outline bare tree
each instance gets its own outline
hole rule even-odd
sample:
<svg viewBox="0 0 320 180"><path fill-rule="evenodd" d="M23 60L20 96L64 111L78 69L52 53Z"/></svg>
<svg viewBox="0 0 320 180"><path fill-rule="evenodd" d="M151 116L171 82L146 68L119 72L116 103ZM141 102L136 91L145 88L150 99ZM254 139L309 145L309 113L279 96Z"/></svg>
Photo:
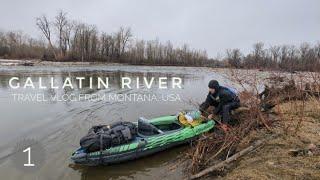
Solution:
<svg viewBox="0 0 320 180"><path fill-rule="evenodd" d="M64 49L65 52L69 50L71 47L71 35L73 28L74 30L75 23L73 22L68 22L65 27L65 29L63 33L63 37L62 35L63 39Z"/></svg>
<svg viewBox="0 0 320 180"><path fill-rule="evenodd" d="M281 48L280 46L271 46L270 49L271 56L271 60L275 66L280 62Z"/></svg>
<svg viewBox="0 0 320 180"><path fill-rule="evenodd" d="M131 28L128 28L120 27L119 32L117 34L118 41L119 55L120 57L123 53L124 55L125 49L129 40L132 36Z"/></svg>
<svg viewBox="0 0 320 180"><path fill-rule="evenodd" d="M64 57L66 55L67 47L67 43L66 39L67 32L66 27L68 26L67 13L61 10L60 10L55 18L54 24L56 29L58 33L59 47L60 53L60 57Z"/></svg>
<svg viewBox="0 0 320 180"><path fill-rule="evenodd" d="M241 59L242 55L240 51L240 49L228 49L226 53L227 55L227 60L229 64L233 67L238 68L240 68L241 64Z"/></svg>
<svg viewBox="0 0 320 180"><path fill-rule="evenodd" d="M45 15L43 15L37 18L36 19L36 24L37 26L44 35L46 39L47 39L51 50L53 54L55 59L57 58L55 57L57 57L53 46L51 40L51 28L50 23L48 19Z"/></svg>
<svg viewBox="0 0 320 180"><path fill-rule="evenodd" d="M253 46L254 50L253 51L253 57L255 62L254 63L256 67L260 67L264 65L265 65L264 62L265 53L264 48L264 44L261 42L257 42L259 43L255 43Z"/></svg>
<svg viewBox="0 0 320 180"><path fill-rule="evenodd" d="M82 23L78 23L74 28L74 34L73 36L71 45L72 53L73 58L83 61L96 60L98 57L98 32L96 27L91 25L87 25Z"/></svg>

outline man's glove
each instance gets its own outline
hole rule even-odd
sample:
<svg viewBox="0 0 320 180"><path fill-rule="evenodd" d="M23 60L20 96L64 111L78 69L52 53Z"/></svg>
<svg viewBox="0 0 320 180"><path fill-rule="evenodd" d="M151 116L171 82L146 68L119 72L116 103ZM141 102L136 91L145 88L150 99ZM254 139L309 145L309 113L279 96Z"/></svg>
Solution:
<svg viewBox="0 0 320 180"><path fill-rule="evenodd" d="M222 124L221 123L220 128L226 133L232 129L226 124Z"/></svg>

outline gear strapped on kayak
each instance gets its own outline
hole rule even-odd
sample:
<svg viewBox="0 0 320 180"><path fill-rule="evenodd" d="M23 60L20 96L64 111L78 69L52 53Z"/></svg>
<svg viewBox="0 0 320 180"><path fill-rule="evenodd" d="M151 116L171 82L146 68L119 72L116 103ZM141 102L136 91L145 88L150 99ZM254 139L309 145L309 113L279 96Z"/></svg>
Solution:
<svg viewBox="0 0 320 180"><path fill-rule="evenodd" d="M172 147L189 142L201 134L208 131L213 128L215 124L213 120L205 121L201 121L197 119L200 115L200 111L192 111L179 113L178 116L166 116L155 118L148 120L142 117L136 123L128 122L120 122L109 125L101 125L92 127L89 131L87 135L82 138L80 142L81 147L72 154L71 158L76 164L91 165L105 165L122 162L138 158L161 151L165 150ZM185 119L190 124L183 124L179 119Z"/></svg>
<svg viewBox="0 0 320 180"><path fill-rule="evenodd" d="M190 112L180 112L177 117L180 123L186 126L190 126L194 127L202 123L203 121L203 119L201 117L201 112L199 111L192 111Z"/></svg>

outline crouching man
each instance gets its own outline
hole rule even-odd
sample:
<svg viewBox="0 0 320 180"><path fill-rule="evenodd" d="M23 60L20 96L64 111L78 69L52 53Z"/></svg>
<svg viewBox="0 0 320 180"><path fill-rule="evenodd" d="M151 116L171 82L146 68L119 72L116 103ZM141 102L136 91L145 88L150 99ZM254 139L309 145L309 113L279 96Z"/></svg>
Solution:
<svg viewBox="0 0 320 180"><path fill-rule="evenodd" d="M228 125L230 121L230 114L231 110L233 110L239 107L240 107L240 100L236 93L230 89L219 85L218 81L214 80L211 80L208 85L209 89L209 92L207 96L205 101L201 104L199 109L202 113L207 111L208 107L210 106L214 106L215 108L213 112L213 114L208 115L208 119L212 119L214 113L216 115L220 115L222 118L221 128L225 131L228 131Z"/></svg>

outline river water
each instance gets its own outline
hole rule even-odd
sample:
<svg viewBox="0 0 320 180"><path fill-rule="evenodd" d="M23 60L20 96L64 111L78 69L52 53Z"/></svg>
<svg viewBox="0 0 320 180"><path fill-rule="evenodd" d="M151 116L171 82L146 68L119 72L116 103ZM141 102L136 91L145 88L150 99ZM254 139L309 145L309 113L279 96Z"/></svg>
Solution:
<svg viewBox="0 0 320 180"><path fill-rule="evenodd" d="M1 179L134 179L180 179L184 177L183 171L179 167L175 169L170 168L176 161L178 156L182 155L187 149L188 145L175 148L141 159L125 163L109 166L89 167L74 165L69 159L71 154L79 145L80 138L85 135L87 131L91 126L99 124L107 124L121 120L128 121L136 121L141 116L149 118L165 115L174 114L185 109L196 109L198 104L205 99L207 92L207 84L210 79L217 79L222 84L232 85L226 77L209 68L177 67L131 66L111 65L93 65L91 66L74 66L70 67L46 66L25 67L21 66L0 66L0 112L1 116L0 125L0 173ZM45 160L39 169L31 173L27 173L15 167L10 154L19 142L27 138L36 140L45 148ZM141 100L133 99L125 101L121 99L116 100L100 99L93 100L89 98L74 100L59 100L47 99L54 95L61 97L65 94L87 94L91 95L126 94L150 94L160 98L155 101L148 99ZM86 77L82 88L77 87L62 89L53 89L48 86L45 90L38 88L40 76L44 84L48 84L53 77L56 86L62 87L65 78L71 78L73 83L76 77ZM159 77L168 77L168 85L170 85L172 76L181 78L182 88L174 88L170 86L166 89L158 89ZM93 88L89 88L88 77L109 77L109 89L99 88L93 82ZM121 77L129 77L134 81L139 78L140 88L121 88L120 81ZM15 99L14 94L40 94L45 100ZM13 77L18 77L21 87L15 89L9 86L9 80ZM34 81L35 88L22 87L28 76ZM154 84L150 89L142 82L143 77L149 79L154 78Z"/></svg>

